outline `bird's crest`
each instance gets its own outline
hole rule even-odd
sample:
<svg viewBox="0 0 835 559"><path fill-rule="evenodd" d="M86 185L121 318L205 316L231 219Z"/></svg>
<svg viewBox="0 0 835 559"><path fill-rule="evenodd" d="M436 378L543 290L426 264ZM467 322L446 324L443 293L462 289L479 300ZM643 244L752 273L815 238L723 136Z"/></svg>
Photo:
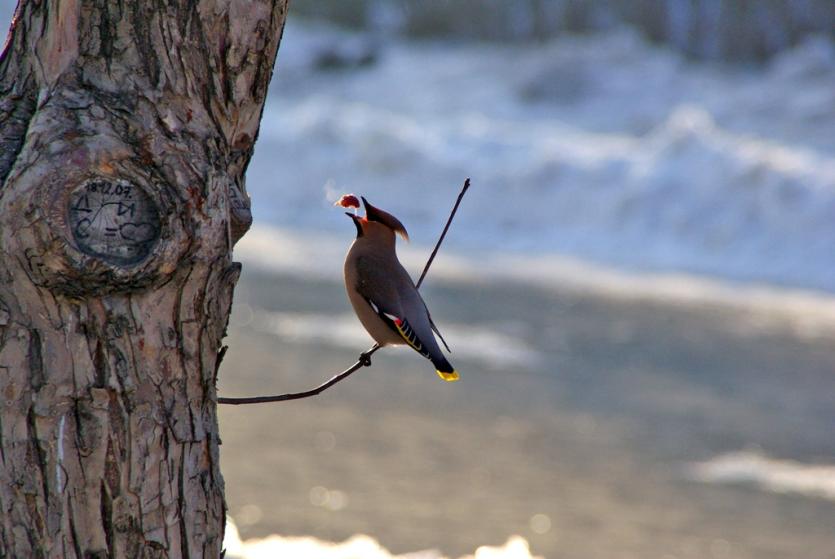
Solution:
<svg viewBox="0 0 835 559"><path fill-rule="evenodd" d="M377 208L372 205L363 197L361 197L366 209L366 219L369 221L374 221L385 225L401 236L404 240L409 241L409 236L403 224L395 217L389 213Z"/></svg>

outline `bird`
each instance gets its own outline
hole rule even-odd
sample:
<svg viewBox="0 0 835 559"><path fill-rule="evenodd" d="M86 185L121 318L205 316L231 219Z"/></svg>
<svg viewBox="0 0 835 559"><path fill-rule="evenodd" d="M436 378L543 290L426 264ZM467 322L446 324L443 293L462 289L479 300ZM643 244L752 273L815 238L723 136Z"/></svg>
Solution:
<svg viewBox="0 0 835 559"><path fill-rule="evenodd" d="M379 346L407 345L432 362L441 379L451 382L459 380L459 374L442 352L433 333L437 335L446 349L450 350L431 317L427 307L410 276L399 261L396 252L396 233L408 242L408 234L403 224L391 214L373 206L362 196L366 216L362 217L353 212L345 212L353 221L356 228L356 237L349 249L344 264L344 277L348 297L360 322ZM359 204L354 195L345 195L336 205L358 208Z"/></svg>

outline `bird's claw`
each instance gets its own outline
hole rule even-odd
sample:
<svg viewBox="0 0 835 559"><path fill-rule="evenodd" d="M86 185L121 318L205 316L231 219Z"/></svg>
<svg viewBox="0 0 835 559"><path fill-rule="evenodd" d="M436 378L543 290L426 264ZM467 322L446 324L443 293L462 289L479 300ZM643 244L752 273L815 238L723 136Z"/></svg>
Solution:
<svg viewBox="0 0 835 559"><path fill-rule="evenodd" d="M366 367L371 366L371 358L370 353L362 352L358 360L359 361L361 365Z"/></svg>

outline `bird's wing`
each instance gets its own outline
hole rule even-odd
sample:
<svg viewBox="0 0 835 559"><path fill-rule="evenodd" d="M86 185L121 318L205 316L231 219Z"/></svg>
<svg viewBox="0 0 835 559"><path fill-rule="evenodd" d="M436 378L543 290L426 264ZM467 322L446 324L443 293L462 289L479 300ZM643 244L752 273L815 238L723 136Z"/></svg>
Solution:
<svg viewBox="0 0 835 559"><path fill-rule="evenodd" d="M369 297L364 297L373 310L383 321L387 325L393 330L399 334L403 341L419 353L425 357L430 358L430 353L428 348L420 339L405 317L401 317L387 311L379 304Z"/></svg>
<svg viewBox="0 0 835 559"><path fill-rule="evenodd" d="M423 302L406 272L397 261L384 263L373 257L363 256L356 260L356 268L358 281L356 289L386 325L399 335L405 343L426 357L429 357L428 340L420 338L415 328L406 317L406 303L413 295L417 296L417 301ZM427 329L423 336L431 336L431 332ZM401 293L401 290L410 290L415 293Z"/></svg>
<svg viewBox="0 0 835 559"><path fill-rule="evenodd" d="M399 317L403 314L401 298L396 285L392 277L393 273L392 266L384 260L374 256L364 254L357 257L355 263L356 282L355 287L356 291L370 303L373 301L372 307L377 314L388 313Z"/></svg>

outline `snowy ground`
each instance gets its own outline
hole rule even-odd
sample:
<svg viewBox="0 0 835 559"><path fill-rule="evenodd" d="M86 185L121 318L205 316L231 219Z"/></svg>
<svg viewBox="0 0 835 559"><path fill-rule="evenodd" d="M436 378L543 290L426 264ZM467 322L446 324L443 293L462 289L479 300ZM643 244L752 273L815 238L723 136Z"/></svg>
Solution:
<svg viewBox="0 0 835 559"><path fill-rule="evenodd" d="M465 557L482 545L499 546L516 534L526 539L533 555L566 559L626 557L698 559L725 557L739 559L828 558L835 545L831 425L835 424L834 322L801 295L703 290L720 296L694 300L689 289L674 297L683 280L673 282L664 296L648 297L639 278L614 279L594 289L481 281L443 253L426 286L427 302L454 351L452 357L463 378L454 385L440 382L425 361L406 349L382 351L373 366L318 397L288 405L220 408L222 462L230 513L245 540L268 538L257 545L291 545L290 536L312 536L324 551L336 553L331 545L364 533L395 556L436 548L445 557ZM218 393L231 396L284 393L307 389L349 365L371 342L351 317L338 272L326 272L324 265L341 259L316 245L310 265L278 265L265 272L247 263L237 290ZM271 242L284 247L304 246L303 240L279 237ZM407 265L414 270L412 251L405 251ZM491 359L478 351L488 345Z"/></svg>
<svg viewBox="0 0 835 559"><path fill-rule="evenodd" d="M414 243L400 250L410 269L418 270L465 176L474 181L432 277L477 286L496 280L590 291L620 297L723 306L741 318L754 308L746 327L755 336L788 326L801 339L829 336L835 313L831 294L835 287L835 45L828 39L812 38L761 67L736 67L690 61L667 49L648 45L628 30L590 37L563 37L542 45L508 46L469 43L386 41L292 21L287 29L248 182L257 224L238 246L236 256L248 265L310 278L335 278L353 227L329 204L341 193L354 192L395 213L407 224ZM744 483L769 492L829 496L833 477L831 465L812 466L744 451L683 467L682 477L710 484ZM311 344L324 316L278 313L254 315L260 329L282 339ZM542 363L540 355L516 338L493 339L499 353L514 357L517 370ZM336 334L328 343L362 348L349 322L327 318ZM458 327L455 337L463 352L478 347L477 332ZM316 542L322 557L341 557L331 544ZM273 536L273 546L289 541ZM510 550L496 557L517 557Z"/></svg>
<svg viewBox="0 0 835 559"><path fill-rule="evenodd" d="M835 465L808 465L788 460L778 460L767 457L758 452L745 451L722 455L707 461L690 465L686 470L692 479L706 483L749 484L767 491L783 494L798 494L813 497L835 500ZM358 535L340 543L327 542L313 537L284 537L277 535L259 539L241 540L234 520L229 520L224 545L229 559L254 559L280 557L303 557L309 559L445 559L444 555L433 549L398 555L392 554L370 536ZM531 554L528 543L519 536L513 536L505 545L496 547L482 546L472 554L461 559L538 559ZM536 518L531 521L551 524L547 517Z"/></svg>
<svg viewBox="0 0 835 559"><path fill-rule="evenodd" d="M279 557L289 557L309 559L448 559L442 553L432 549L403 554L392 554L371 537L363 535L356 535L341 543L328 542L312 537L285 537L274 535L261 539L241 540L234 522L227 523L224 545L228 559L273 559ZM481 546L471 555L465 556L460 559L543 559L540 557L531 555L528 544L522 537L514 536L503 546Z"/></svg>

